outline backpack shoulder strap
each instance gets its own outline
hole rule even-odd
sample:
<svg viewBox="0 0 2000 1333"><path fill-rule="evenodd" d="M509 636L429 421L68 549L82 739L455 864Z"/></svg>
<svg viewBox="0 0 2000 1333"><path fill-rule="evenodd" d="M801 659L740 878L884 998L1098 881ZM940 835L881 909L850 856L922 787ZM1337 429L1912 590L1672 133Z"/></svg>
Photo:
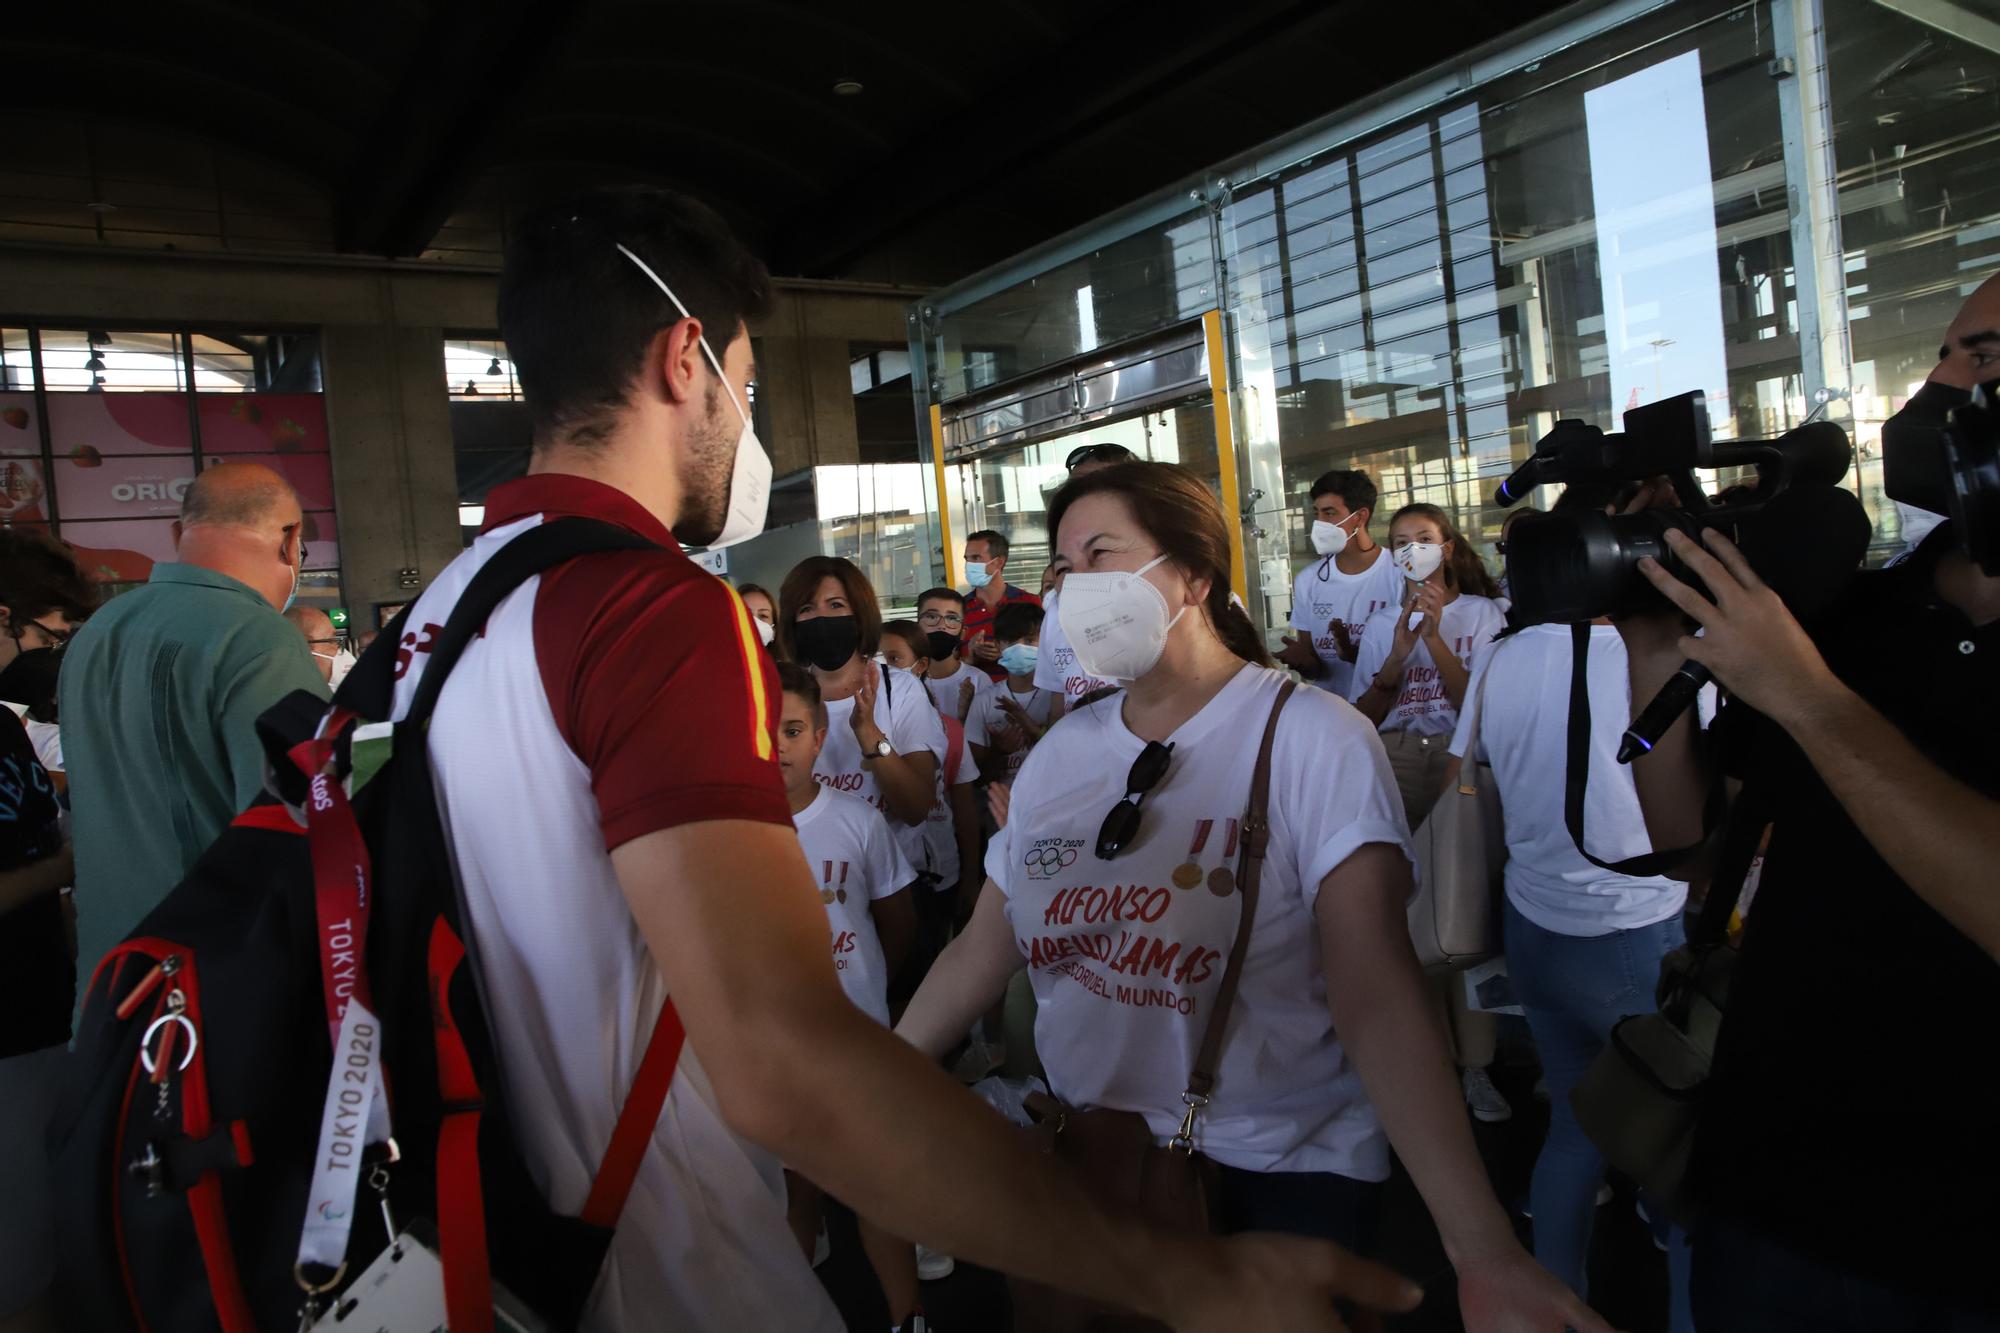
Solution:
<svg viewBox="0 0 2000 1333"><path fill-rule="evenodd" d="M607 522L582 518L551 519L511 540L479 569L454 605L444 627L432 640L421 680L404 722L420 724L427 721L455 664L471 641L476 638L499 603L531 578L579 556L609 551L660 549L657 543Z"/></svg>

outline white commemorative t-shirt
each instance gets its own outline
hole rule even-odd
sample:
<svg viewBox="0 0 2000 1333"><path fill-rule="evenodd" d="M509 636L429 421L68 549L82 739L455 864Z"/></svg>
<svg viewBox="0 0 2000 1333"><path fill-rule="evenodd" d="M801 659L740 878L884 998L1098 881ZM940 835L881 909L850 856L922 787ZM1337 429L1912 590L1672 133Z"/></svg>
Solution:
<svg viewBox="0 0 2000 1333"><path fill-rule="evenodd" d="M813 803L792 818L831 927L834 965L846 995L856 1006L885 1026L889 1024L887 968L881 942L870 910L872 903L908 888L916 878L878 813L863 800L821 787Z"/></svg>
<svg viewBox="0 0 2000 1333"><path fill-rule="evenodd" d="M971 680L974 685L974 700L971 712L977 712L980 701L995 688L996 683L982 671L969 667L961 662L958 670L951 676L942 680L927 678L925 682L940 712L954 718L960 718L960 699L964 681Z"/></svg>
<svg viewBox="0 0 2000 1333"><path fill-rule="evenodd" d="M1141 1112L1162 1144L1176 1132L1183 1113L1181 1098L1237 930L1241 899L1234 882L1241 826L1261 735L1285 674L1247 666L1170 738L1175 748L1166 776L1145 798L1137 839L1110 863L1094 856L1096 834L1144 745L1121 720L1122 697L1113 696L1061 719L1030 754L1013 789L1010 820L988 848L987 873L1006 896L1006 911L1039 1001L1035 1040L1055 1093L1074 1104ZM1211 1103L1197 1125L1197 1147L1224 1164L1259 1171L1332 1171L1370 1182L1387 1178L1387 1140L1330 1019L1313 906L1322 880L1362 845L1385 842L1409 854L1401 803L1378 736L1349 704L1321 692L1298 689L1287 705L1276 734L1270 780L1270 832L1257 913Z"/></svg>
<svg viewBox="0 0 2000 1333"><path fill-rule="evenodd" d="M1321 558L1301 570L1295 579L1290 627L1308 635L1326 670L1311 684L1344 698L1350 698L1354 664L1341 657L1331 626L1336 619L1344 623L1351 641L1358 645L1373 612L1398 603L1405 581L1385 547L1378 547L1375 563L1359 574L1349 575L1340 571L1334 557Z"/></svg>
<svg viewBox="0 0 2000 1333"><path fill-rule="evenodd" d="M1045 615L1040 632L1038 658L1034 681L1036 687L1056 694L1071 704L1088 694L1116 683L1089 676L1083 671L1061 627L1057 609L1059 593L1053 592L1043 600Z"/></svg>
<svg viewBox="0 0 2000 1333"><path fill-rule="evenodd" d="M901 852L913 866L925 863L924 825L911 826L888 813L871 768L863 768L861 751L851 724L854 702L852 698L826 702L828 725L826 741L814 766L814 777L826 787L864 799L883 815ZM909 672L883 666L876 698L876 721L898 755L928 751L942 764L946 746L943 724L922 682Z"/></svg>
<svg viewBox="0 0 2000 1333"><path fill-rule="evenodd" d="M1663 877L1635 878L1596 867L1579 853L1565 824L1565 784L1572 649L1571 629L1565 625L1538 625L1521 630L1482 653L1467 696L1489 675L1478 718L1480 749L1492 764L1503 811L1508 854L1504 880L1509 901L1530 921L1548 931L1574 936L1597 936L1655 924L1678 915L1686 900L1686 885ZM1585 842L1599 859L1616 861L1652 851L1630 767L1616 763L1615 752L1631 716L1627 653L1616 627L1591 625L1587 686L1592 716L1590 759L1584 813ZM1462 717L1449 748L1462 757L1473 739Z"/></svg>
<svg viewBox="0 0 2000 1333"><path fill-rule="evenodd" d="M1406 660L1402 687L1379 729L1385 732L1406 730L1421 735L1449 735L1455 727L1458 713L1447 695L1443 681L1424 640L1420 637ZM1463 593L1442 609L1440 636L1469 671L1477 653L1505 627L1504 614L1493 600ZM1358 700L1377 676L1392 650L1397 617L1408 614L1399 603L1375 611L1365 627L1349 689L1349 699Z"/></svg>
<svg viewBox="0 0 2000 1333"><path fill-rule="evenodd" d="M962 868L955 823L947 787L975 782L979 776L977 764L970 753L970 744L963 741L957 746L956 764L951 773L946 772L946 761L940 760L933 803L923 829L929 859L927 868L938 877L933 889L940 892L957 889ZM957 723L946 719L945 724L949 740L949 729Z"/></svg>
<svg viewBox="0 0 2000 1333"><path fill-rule="evenodd" d="M1056 694L1039 686L1033 686L1025 692L1016 693L1010 682L1002 682L983 701L978 712L985 734L990 738L1013 721L1001 705L1001 699L1012 699L1037 725L1047 729L1057 698ZM1029 752L1028 747L1007 754L1003 780L1011 784L1017 776Z"/></svg>

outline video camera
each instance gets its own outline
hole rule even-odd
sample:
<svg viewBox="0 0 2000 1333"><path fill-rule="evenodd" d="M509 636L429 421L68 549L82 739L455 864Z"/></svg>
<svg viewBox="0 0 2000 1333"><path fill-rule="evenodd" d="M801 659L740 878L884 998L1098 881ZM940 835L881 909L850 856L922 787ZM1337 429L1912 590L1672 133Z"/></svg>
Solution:
<svg viewBox="0 0 2000 1333"><path fill-rule="evenodd" d="M1961 550L1989 576L2000 576L2000 379L1975 387L1970 403L1953 411L1942 442L1952 481L1949 512Z"/></svg>
<svg viewBox="0 0 2000 1333"><path fill-rule="evenodd" d="M1857 499L1839 486L1854 456L1846 433L1834 422L1810 422L1773 441L1713 441L1704 395L1697 390L1623 413L1624 433L1612 435L1577 419L1560 421L1495 493L1496 505L1513 505L1535 485L1636 482L1664 475L1672 481L1678 503L1624 515L1583 507L1521 519L1509 533L1507 569L1517 624L1575 623L1630 614L1660 605L1660 597L1637 567L1648 555L1694 588L1702 583L1669 549L1665 534L1674 528L1698 540L1701 528L1719 528L1741 548L1754 569L1801 615L1808 615L1842 587L1865 553L1871 527ZM1694 471L1755 466L1756 484L1725 503L1703 493Z"/></svg>

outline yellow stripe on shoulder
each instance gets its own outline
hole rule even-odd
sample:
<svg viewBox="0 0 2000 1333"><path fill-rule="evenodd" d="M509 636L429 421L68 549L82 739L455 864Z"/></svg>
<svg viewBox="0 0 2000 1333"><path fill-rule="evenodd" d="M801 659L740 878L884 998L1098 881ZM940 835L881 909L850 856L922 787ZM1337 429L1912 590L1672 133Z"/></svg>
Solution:
<svg viewBox="0 0 2000 1333"><path fill-rule="evenodd" d="M769 760L775 756L772 735L766 724L768 702L762 665L762 643L752 623L752 617L736 590L726 582L718 579L728 595L737 631L750 702L751 728L758 759Z"/></svg>

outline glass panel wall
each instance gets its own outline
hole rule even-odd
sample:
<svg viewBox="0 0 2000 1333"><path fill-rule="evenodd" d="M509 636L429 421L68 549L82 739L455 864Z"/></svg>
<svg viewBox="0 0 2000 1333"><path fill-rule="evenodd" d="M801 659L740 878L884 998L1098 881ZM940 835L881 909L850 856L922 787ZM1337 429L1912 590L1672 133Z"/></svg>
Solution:
<svg viewBox="0 0 2000 1333"><path fill-rule="evenodd" d="M2000 147L2000 53L1868 0L1826 0L1827 57L1847 287L1852 423L1861 462L1862 497L1876 523L1878 551L1901 549L1902 518L1881 494L1880 428L1936 364L1941 336L1963 300L1983 277L2000 270L2000 173L1994 170ZM1930 12L1944 20L1963 5L1942 4Z"/></svg>
<svg viewBox="0 0 2000 1333"><path fill-rule="evenodd" d="M1087 361L1095 350L1222 308L1253 585L1253 611L1268 626L1285 621L1291 573L1310 557L1304 496L1322 471L1357 466L1377 476L1383 513L1419 499L1444 505L1490 559L1501 515L1491 490L1562 417L1616 430L1623 410L1695 388L1704 393L1717 439L1771 438L1819 410L1851 431L1858 456L1849 480L1876 522L1872 561L1901 550L1906 534L1881 492L1880 427L1928 372L1955 307L2000 261L2000 57L1954 0L1932 7L1890 6L1871 0L1716 0L1577 17L1592 29L1468 56L1482 81L1453 87L1454 69L1254 151L991 273L936 294L913 311L920 417L1002 380ZM1011 485L1025 504L1051 474L1044 444L1005 457L965 459L946 470L953 533ZM1845 290L1812 296L1802 321L1794 232L1822 237L1843 259ZM1834 180L1822 198L1805 188L1810 151L1823 134L1832 140ZM1009 511L1028 542L1041 538L1025 509ZM1801 90L1824 75L1828 114ZM1828 393L1807 398L1808 368ZM1801 345L1819 320L1820 350Z"/></svg>
<svg viewBox="0 0 2000 1333"><path fill-rule="evenodd" d="M1803 414L1791 307L1782 137L1767 8L1751 4L1642 44L1613 59L1585 50L1497 84L1373 140L1330 152L1230 198L1220 220L1240 375L1239 414L1250 450L1277 453L1284 502L1259 520L1294 568L1311 559L1305 498L1315 477L1334 467L1365 469L1380 486L1379 514L1418 501L1444 505L1476 543L1491 545L1503 512L1490 506L1492 488L1562 416L1616 430L1619 411L1693 388L1705 392L1718 438L1763 436L1788 428ZM1267 623L1278 623L1289 588L1267 576Z"/></svg>
<svg viewBox="0 0 2000 1333"><path fill-rule="evenodd" d="M309 335L207 333L173 330L20 328L0 335L0 523L45 525L75 548L86 569L112 593L148 579L153 563L174 558L172 530L186 488L201 469L227 459L256 460L283 475L298 492L305 514L306 571L300 595L309 602L339 604L339 544L316 340Z"/></svg>

